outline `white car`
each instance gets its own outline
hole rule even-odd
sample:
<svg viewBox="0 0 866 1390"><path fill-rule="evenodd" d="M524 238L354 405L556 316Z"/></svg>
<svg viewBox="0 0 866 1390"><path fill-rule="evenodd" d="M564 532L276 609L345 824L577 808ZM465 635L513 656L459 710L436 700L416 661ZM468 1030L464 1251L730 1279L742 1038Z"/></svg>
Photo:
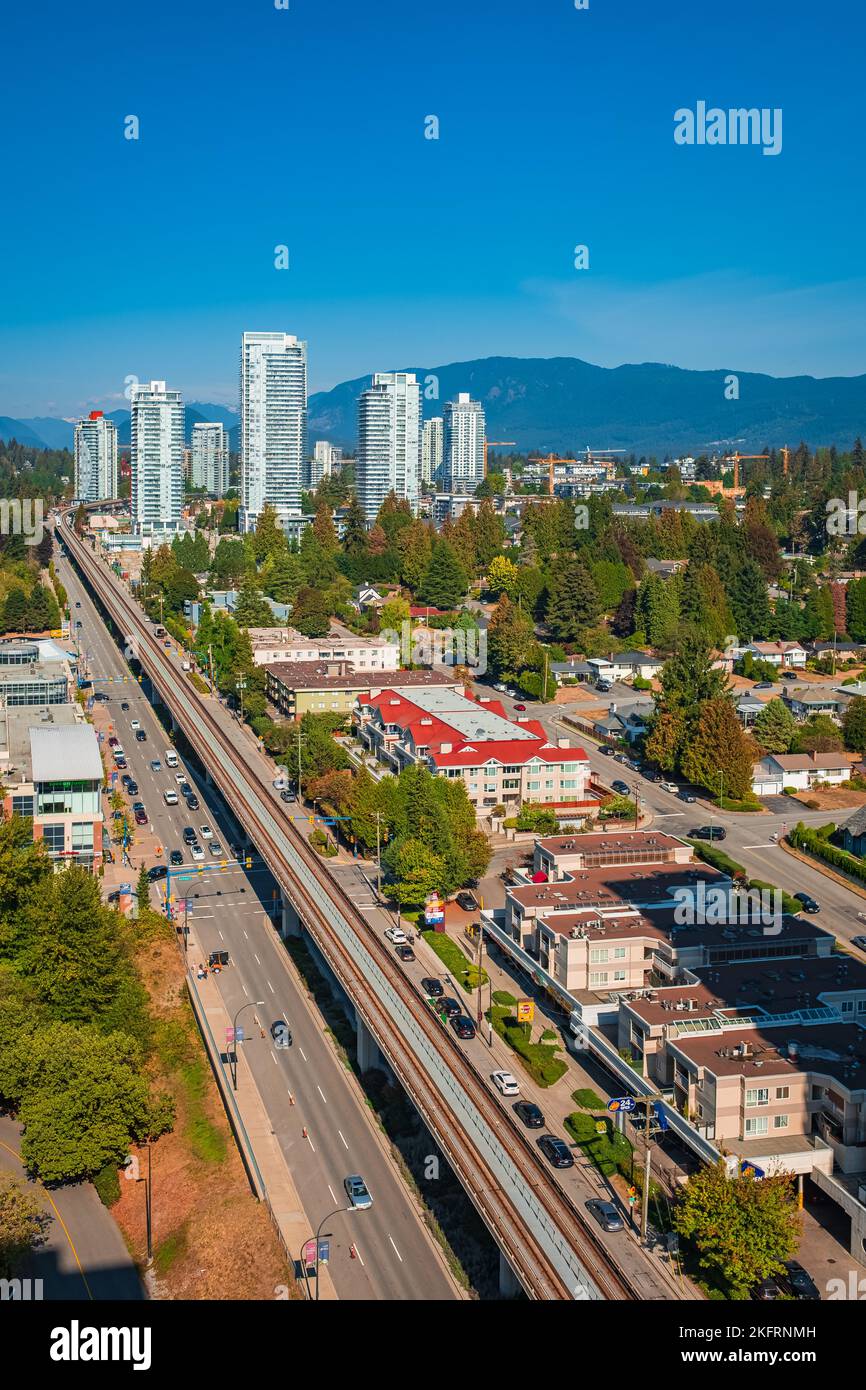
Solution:
<svg viewBox="0 0 866 1390"><path fill-rule="evenodd" d="M207 840L213 838L213 831L209 825L200 825L200 834L203 839Z"/></svg>
<svg viewBox="0 0 866 1390"><path fill-rule="evenodd" d="M176 781L178 785L180 785L187 781L187 776L185 772L180 772L176 774Z"/></svg>
<svg viewBox="0 0 866 1390"><path fill-rule="evenodd" d="M502 693L506 693L506 686L501 683L496 683L493 688L497 692Z"/></svg>
<svg viewBox="0 0 866 1390"><path fill-rule="evenodd" d="M670 793L676 794L679 789L677 785L671 782L662 782L658 784L660 788Z"/></svg>
<svg viewBox="0 0 866 1390"><path fill-rule="evenodd" d="M178 795L176 791L170 788L163 793L163 799L166 806L173 806L178 804Z"/></svg>
<svg viewBox="0 0 866 1390"><path fill-rule="evenodd" d="M133 719L130 726L133 730L137 730L141 728L140 720Z"/></svg>
<svg viewBox="0 0 866 1390"><path fill-rule="evenodd" d="M392 927L385 930L385 937L394 944L405 944L407 941L407 937L400 927Z"/></svg>
<svg viewBox="0 0 866 1390"><path fill-rule="evenodd" d="M194 861L202 861L205 857L204 851L201 845L197 843L193 843L190 847L190 852L191 856Z"/></svg>
<svg viewBox="0 0 866 1390"><path fill-rule="evenodd" d="M212 838L209 844L209 849L212 856L217 857L222 857L224 853L223 847L219 841Z"/></svg>
<svg viewBox="0 0 866 1390"><path fill-rule="evenodd" d="M515 1096L519 1095L519 1086L514 1076L510 1072L504 1071L496 1071L491 1074L491 1079L501 1094L505 1096Z"/></svg>

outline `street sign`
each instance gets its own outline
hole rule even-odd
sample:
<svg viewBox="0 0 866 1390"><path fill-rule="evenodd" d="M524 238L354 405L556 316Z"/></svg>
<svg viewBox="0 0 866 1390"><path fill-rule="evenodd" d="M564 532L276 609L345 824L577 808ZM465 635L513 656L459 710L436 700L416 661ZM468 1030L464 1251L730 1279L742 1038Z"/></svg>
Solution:
<svg viewBox="0 0 866 1390"><path fill-rule="evenodd" d="M630 1112L634 1110L636 1103L634 1097L627 1096L613 1099L608 1102L607 1107L608 1111L616 1113L617 1111Z"/></svg>
<svg viewBox="0 0 866 1390"><path fill-rule="evenodd" d="M667 1131L669 1128L669 1122L665 1111L662 1105L658 1103L654 1103L655 1118L658 1130Z"/></svg>
<svg viewBox="0 0 866 1390"><path fill-rule="evenodd" d="M316 1240L312 1239L305 1242L302 1253L303 1266L308 1267L315 1264L316 1254Z"/></svg>
<svg viewBox="0 0 866 1390"><path fill-rule="evenodd" d="M535 1005L533 1000L525 999L519 999L516 1006L518 1022L531 1024L534 1020Z"/></svg>
<svg viewBox="0 0 866 1390"><path fill-rule="evenodd" d="M235 1029L235 1043L243 1043L245 1039L245 1034L244 1027L241 1025Z"/></svg>
<svg viewBox="0 0 866 1390"><path fill-rule="evenodd" d="M228 1045L234 1042L234 1035L235 1031L233 1027L227 1026L225 1030L225 1036L226 1044Z"/></svg>
<svg viewBox="0 0 866 1390"><path fill-rule="evenodd" d="M322 1264L327 1264L329 1259L330 1251L330 1244L329 1240L323 1239L319 1241L319 1262Z"/></svg>

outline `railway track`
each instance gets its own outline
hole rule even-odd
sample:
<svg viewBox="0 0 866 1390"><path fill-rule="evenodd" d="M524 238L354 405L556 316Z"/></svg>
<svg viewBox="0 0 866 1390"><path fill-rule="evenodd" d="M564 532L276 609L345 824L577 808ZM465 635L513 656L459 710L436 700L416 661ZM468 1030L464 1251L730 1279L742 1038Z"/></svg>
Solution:
<svg viewBox="0 0 866 1390"><path fill-rule="evenodd" d="M612 1260L608 1250L553 1179L509 1114L501 1109L455 1041L445 1031L399 968L385 943L339 887L326 874L302 833L276 817L269 792L207 705L173 667L136 606L67 523L60 534L121 634L135 637L140 660L170 703L182 729L322 952L449 1161L530 1297L546 1301L585 1299L634 1300L647 1297Z"/></svg>

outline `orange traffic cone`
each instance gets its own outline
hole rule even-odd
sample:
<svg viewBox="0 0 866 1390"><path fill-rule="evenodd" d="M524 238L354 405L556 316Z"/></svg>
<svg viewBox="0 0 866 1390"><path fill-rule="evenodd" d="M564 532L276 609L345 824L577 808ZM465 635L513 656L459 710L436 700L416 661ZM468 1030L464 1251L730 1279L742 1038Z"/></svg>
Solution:
<svg viewBox="0 0 866 1390"><path fill-rule="evenodd" d="M294 1106L295 1102L294 1094L290 1093L289 1094L289 1102L291 1106Z"/></svg>
<svg viewBox="0 0 866 1390"><path fill-rule="evenodd" d="M356 1251L353 1243L350 1247L350 1259L357 1259Z"/></svg>
<svg viewBox="0 0 866 1390"><path fill-rule="evenodd" d="M302 1132L302 1137L307 1138L308 1138L308 1134L307 1129L306 1127L303 1127Z"/></svg>

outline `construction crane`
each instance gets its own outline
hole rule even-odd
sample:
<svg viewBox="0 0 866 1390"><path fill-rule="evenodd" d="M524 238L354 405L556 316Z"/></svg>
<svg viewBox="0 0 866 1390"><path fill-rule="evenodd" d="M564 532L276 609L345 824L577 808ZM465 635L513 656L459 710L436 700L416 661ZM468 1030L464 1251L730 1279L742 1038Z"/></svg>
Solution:
<svg viewBox="0 0 866 1390"><path fill-rule="evenodd" d="M740 462L746 460L769 459L769 454L743 455L736 451L734 455L726 457L726 462L733 462L734 466L734 490L739 489L739 468Z"/></svg>
<svg viewBox="0 0 866 1390"><path fill-rule="evenodd" d="M488 471L488 448L490 445L497 447L516 446L516 441L500 441L488 440L485 436L484 447L484 475L486 478Z"/></svg>
<svg viewBox="0 0 866 1390"><path fill-rule="evenodd" d="M781 452L783 460L783 476L787 478L789 471L789 460L790 452L789 447L786 445L781 448Z"/></svg>
<svg viewBox="0 0 866 1390"><path fill-rule="evenodd" d="M581 461L576 458L566 458L557 456L551 453L547 456L539 456L531 457L530 461L548 468L548 494L554 496L554 471L557 466L573 466ZM585 451L586 457L584 461L590 467L594 462L592 450L587 446ZM595 451L598 454L626 453L626 450L605 449ZM611 460L597 459L599 466L613 465L615 461Z"/></svg>

